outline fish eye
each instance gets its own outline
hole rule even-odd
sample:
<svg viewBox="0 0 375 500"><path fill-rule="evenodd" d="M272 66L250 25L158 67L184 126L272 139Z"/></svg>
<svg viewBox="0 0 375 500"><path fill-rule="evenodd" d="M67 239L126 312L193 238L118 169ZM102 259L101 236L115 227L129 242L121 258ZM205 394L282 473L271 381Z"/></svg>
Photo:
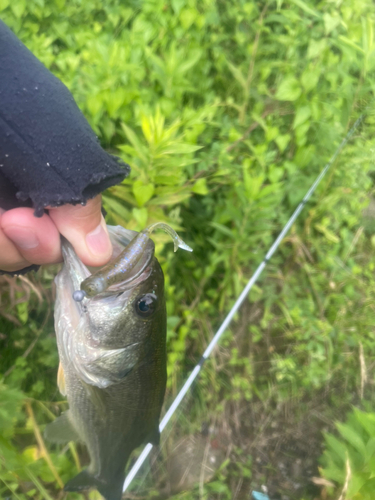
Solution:
<svg viewBox="0 0 375 500"><path fill-rule="evenodd" d="M152 315L155 311L157 307L157 297L156 295L152 293L148 293L138 298L135 303L135 308L138 315L142 317L148 317Z"/></svg>

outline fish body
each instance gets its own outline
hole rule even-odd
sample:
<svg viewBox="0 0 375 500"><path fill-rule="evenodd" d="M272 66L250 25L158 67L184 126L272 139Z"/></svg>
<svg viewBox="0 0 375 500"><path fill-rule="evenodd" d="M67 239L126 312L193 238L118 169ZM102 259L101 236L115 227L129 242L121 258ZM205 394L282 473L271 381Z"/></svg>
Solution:
<svg viewBox="0 0 375 500"><path fill-rule="evenodd" d="M78 439L84 442L89 452L91 460L89 467L67 483L65 487L66 491L77 491L94 487L108 500L120 500L125 475L124 470L131 452L144 442L159 443L159 419L166 386L166 316L163 273L154 253L154 243L149 239L142 257L133 272L134 280L128 275L124 285L117 283L113 290L109 289L95 297L78 302L73 299L73 292L79 288L81 282L91 274L78 258L70 244L65 240L62 245L64 264L56 279L57 297L55 311L55 325L61 366L58 378L60 391L67 396L70 409L46 428L46 438L55 442L65 442ZM118 227L109 229L111 239L118 255L137 233Z"/></svg>

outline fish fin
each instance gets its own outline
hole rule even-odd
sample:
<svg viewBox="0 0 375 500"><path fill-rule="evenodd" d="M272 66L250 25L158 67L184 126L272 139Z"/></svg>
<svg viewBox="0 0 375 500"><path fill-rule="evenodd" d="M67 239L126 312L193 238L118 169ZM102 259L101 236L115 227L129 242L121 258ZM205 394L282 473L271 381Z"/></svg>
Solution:
<svg viewBox="0 0 375 500"><path fill-rule="evenodd" d="M91 401L97 409L102 417L104 417L106 413L106 409L105 394L103 390L93 385L91 385L83 381L81 381L87 392Z"/></svg>
<svg viewBox="0 0 375 500"><path fill-rule="evenodd" d="M60 360L57 377L57 383L60 393L64 396L66 396L66 391L65 376L64 371Z"/></svg>
<svg viewBox="0 0 375 500"><path fill-rule="evenodd" d="M111 484L101 484L97 486L97 488L101 495L107 500L121 500L122 498L124 480L124 476L122 476L112 481L111 480Z"/></svg>
<svg viewBox="0 0 375 500"><path fill-rule="evenodd" d="M115 479L104 483L90 474L87 470L84 470L81 472L67 483L64 488L65 491L80 491L92 488L96 488L106 500L121 500L124 478L122 475Z"/></svg>
<svg viewBox="0 0 375 500"><path fill-rule="evenodd" d="M64 491L79 491L88 489L93 488L97 488L99 481L94 477L85 469L78 474L66 483L64 487Z"/></svg>
<svg viewBox="0 0 375 500"><path fill-rule="evenodd" d="M96 378L93 384L98 387L105 388L113 384L121 382L140 362L139 355L139 347L140 343L137 342L124 348L116 349L110 349L102 351L101 355L92 362L87 365L87 367Z"/></svg>
<svg viewBox="0 0 375 500"><path fill-rule="evenodd" d="M160 444L160 435L159 426L157 426L151 433L149 438L149 442L154 445L157 446Z"/></svg>
<svg viewBox="0 0 375 500"><path fill-rule="evenodd" d="M139 355L139 341L123 348L115 349L96 349L94 353L89 353L83 363L78 360L74 360L74 365L83 384L92 387L94 386L99 389L105 389L114 384L121 382L142 360Z"/></svg>
<svg viewBox="0 0 375 500"><path fill-rule="evenodd" d="M79 436L72 424L69 417L70 412L69 410L58 417L52 422L46 426L44 433L45 438L50 442L59 443L65 444L71 441L75 441L79 440Z"/></svg>

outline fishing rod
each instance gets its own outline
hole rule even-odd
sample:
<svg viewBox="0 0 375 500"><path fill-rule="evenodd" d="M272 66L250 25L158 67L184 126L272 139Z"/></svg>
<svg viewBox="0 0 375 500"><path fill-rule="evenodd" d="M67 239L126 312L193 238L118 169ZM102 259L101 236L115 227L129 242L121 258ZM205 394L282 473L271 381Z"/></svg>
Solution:
<svg viewBox="0 0 375 500"><path fill-rule="evenodd" d="M256 282L283 239L311 197L331 166L362 122L367 112L368 107L365 111L356 121L340 144L331 158L322 170L276 239L268 251L253 275L250 279L204 352L201 358L193 370L161 421L159 428L160 433L162 432L175 412L201 370L205 362L209 357L220 338L227 328L253 286ZM151 451L154 445L148 443L127 475L123 487L123 492L126 491Z"/></svg>

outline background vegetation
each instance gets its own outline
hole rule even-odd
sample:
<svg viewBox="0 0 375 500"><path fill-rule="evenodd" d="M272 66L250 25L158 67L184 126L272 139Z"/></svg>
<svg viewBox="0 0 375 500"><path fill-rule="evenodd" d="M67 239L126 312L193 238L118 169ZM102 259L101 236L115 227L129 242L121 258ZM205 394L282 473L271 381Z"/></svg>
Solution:
<svg viewBox="0 0 375 500"><path fill-rule="evenodd" d="M132 498L148 498L175 493L178 498L249 499L251 491L267 491L271 499L373 499L375 471L374 383L375 349L374 290L374 208L372 200L374 173L374 32L375 8L372 0L291 0L285 1L219 0L0 0L0 16L39 59L68 86L105 148L120 155L133 166L130 179L104 193L108 222L139 230L153 221L165 220L179 230L195 253L174 253L166 236L155 234L158 256L165 272L168 307L168 401L174 396L272 241L361 111L370 106L365 122L347 146L285 240L202 373L197 385L164 437L161 453L152 459L147 477L134 483ZM0 278L0 494L3 498L32 499L83 498L77 494L62 494L60 486L88 461L84 451L72 444L65 448L47 447L42 438L43 427L67 406L57 391L55 379L58 363L52 318L54 266L22 279ZM189 460L186 439L193 439L195 453L202 449L216 454L215 475L206 485L201 455L192 457L199 466L195 476L179 485L178 472L173 476L170 461ZM95 491L85 498L100 498Z"/></svg>

